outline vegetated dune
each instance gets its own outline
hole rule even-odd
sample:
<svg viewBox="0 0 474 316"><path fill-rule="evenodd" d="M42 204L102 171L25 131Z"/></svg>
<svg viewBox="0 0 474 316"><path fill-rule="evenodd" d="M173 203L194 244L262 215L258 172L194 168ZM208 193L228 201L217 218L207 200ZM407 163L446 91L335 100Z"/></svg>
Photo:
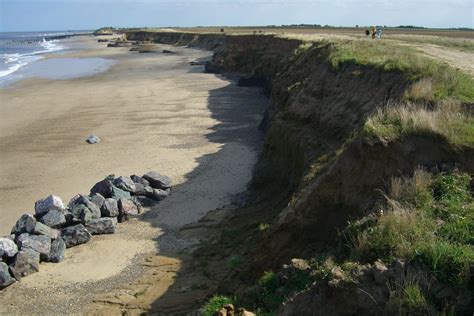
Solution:
<svg viewBox="0 0 474 316"><path fill-rule="evenodd" d="M270 98L262 128L266 133L264 152L255 171L252 188L253 198L246 207L238 210L224 221L220 238L204 244L196 254L198 261L216 257L231 264L230 272L221 282L220 293L236 298L237 305L263 312L277 312L284 315L322 314L435 313L445 311L463 315L473 309L472 288L472 268L474 261L472 245L472 175L474 171L474 138L472 108L474 97L472 78L447 66L418 56L411 51L400 53L398 46L383 43L321 42L306 43L302 41L269 36L144 32L139 31L126 33L129 40L191 46L214 50L213 61L205 66L208 72L235 72L248 74L239 81L239 85L259 85ZM390 194L398 184L400 194Z"/></svg>

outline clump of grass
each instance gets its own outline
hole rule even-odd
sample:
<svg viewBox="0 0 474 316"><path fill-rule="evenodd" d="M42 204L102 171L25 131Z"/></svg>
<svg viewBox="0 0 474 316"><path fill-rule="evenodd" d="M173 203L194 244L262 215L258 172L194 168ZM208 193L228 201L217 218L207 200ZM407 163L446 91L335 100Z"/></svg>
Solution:
<svg viewBox="0 0 474 316"><path fill-rule="evenodd" d="M376 110L367 120L364 127L364 131L369 135L375 135L392 140L403 136L412 135L428 135L437 134L443 136L453 144L474 145L474 117L464 112L461 108L459 103L454 101L446 102L441 103L433 110L410 103L396 104L391 103L384 107Z"/></svg>
<svg viewBox="0 0 474 316"><path fill-rule="evenodd" d="M371 262L378 259L389 262L396 258L403 258L424 263L439 280L456 286L469 287L474 286L470 283L470 267L474 262L474 200L469 190L470 176L462 173L442 174L431 177L424 171L418 169L413 178L392 179L388 197L399 199L399 208L382 214L373 225L366 227L354 225L349 226L345 234L349 251L352 257L358 260Z"/></svg>
<svg viewBox="0 0 474 316"><path fill-rule="evenodd" d="M426 78L430 78L432 92L429 96L437 101L449 97L466 102L474 102L474 79L468 75L446 64L440 62L434 59L423 56L419 52L412 48L388 42L357 40L347 40L345 41L335 41L333 44L334 48L328 59L336 69L343 63L354 63L364 65L370 65L381 68L386 71L399 71L407 74L410 79L414 81Z"/></svg>
<svg viewBox="0 0 474 316"><path fill-rule="evenodd" d="M243 262L243 258L241 256L235 255L236 256L231 256L228 261L228 264L231 269L237 269Z"/></svg>
<svg viewBox="0 0 474 316"><path fill-rule="evenodd" d="M413 276L411 275L407 275L396 282L389 285L391 295L386 307L386 311L388 314L407 315L434 315L434 309L429 303L427 299L421 283L427 284L426 280L422 281L419 281L420 275Z"/></svg>
<svg viewBox="0 0 474 316"><path fill-rule="evenodd" d="M215 295L210 299L206 302L202 308L203 312L202 316L214 316L224 305L229 304L233 304L233 300L231 298L224 296L219 295Z"/></svg>
<svg viewBox="0 0 474 316"><path fill-rule="evenodd" d="M434 93L435 93L433 85L433 80L430 78L423 78L413 83L409 89L406 93L406 97L410 100L417 101L422 100L426 101L430 101L434 99Z"/></svg>

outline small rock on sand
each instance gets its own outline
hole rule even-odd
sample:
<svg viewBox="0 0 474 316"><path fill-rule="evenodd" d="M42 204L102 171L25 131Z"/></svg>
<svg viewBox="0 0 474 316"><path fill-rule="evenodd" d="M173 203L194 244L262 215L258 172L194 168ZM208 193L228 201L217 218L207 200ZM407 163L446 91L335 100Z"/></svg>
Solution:
<svg viewBox="0 0 474 316"><path fill-rule="evenodd" d="M91 144L95 144L100 142L101 141L99 137L95 135L90 135L86 140L87 143Z"/></svg>

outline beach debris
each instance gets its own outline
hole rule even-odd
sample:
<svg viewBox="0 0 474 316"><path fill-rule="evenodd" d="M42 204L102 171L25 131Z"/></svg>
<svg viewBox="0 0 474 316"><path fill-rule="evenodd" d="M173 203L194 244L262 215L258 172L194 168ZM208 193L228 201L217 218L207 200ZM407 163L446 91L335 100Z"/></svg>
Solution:
<svg viewBox="0 0 474 316"><path fill-rule="evenodd" d="M40 261L57 262L64 260L66 248L87 243L95 235L115 233L118 222L122 222L140 214L144 206L150 206L170 195L171 179L155 171L150 171L142 177L137 175L117 177L110 175L95 184L90 191L89 195L78 194L71 199L66 207L61 198L55 195L50 195L43 199L39 200L35 203L35 214L24 214L17 221L12 229L12 235L5 237L0 237L0 290L28 275L39 271Z"/></svg>
<svg viewBox="0 0 474 316"><path fill-rule="evenodd" d="M101 141L99 137L93 134L89 136L86 140L87 143L91 144L95 144L100 142Z"/></svg>
<svg viewBox="0 0 474 316"><path fill-rule="evenodd" d="M89 239L90 241L91 235L84 225L80 224L77 224L77 225L64 228L61 231L61 236L65 242L66 244L66 248L68 248L82 244L88 243Z"/></svg>
<svg viewBox="0 0 474 316"><path fill-rule="evenodd" d="M15 257L13 262L10 266L10 270L12 274L17 281L20 281L22 277L25 277L29 275L34 273L39 272L40 254L32 249L24 249L20 251Z"/></svg>
<svg viewBox="0 0 474 316"><path fill-rule="evenodd" d="M171 180L169 177L162 175L155 171L151 171L142 176L144 177L143 178L149 181L151 186L152 187L156 189L167 189L171 187Z"/></svg>
<svg viewBox="0 0 474 316"><path fill-rule="evenodd" d="M18 248L14 241L8 238L0 237L0 258L7 257L5 258L10 258L14 257L17 253L18 252Z"/></svg>
<svg viewBox="0 0 474 316"><path fill-rule="evenodd" d="M11 276L9 272L9 268L7 264L3 262L0 262L0 289L6 288L7 287L14 283L15 283L16 280Z"/></svg>
<svg viewBox="0 0 474 316"><path fill-rule="evenodd" d="M51 244L51 248L50 253L46 260L46 261L56 263L60 262L64 259L66 247L66 245L65 241L61 238L56 238L58 239L53 240Z"/></svg>
<svg viewBox="0 0 474 316"><path fill-rule="evenodd" d="M117 219L113 217L105 217L103 218L95 219L86 224L86 229L93 235L107 234L111 234L115 233L115 229L117 224Z"/></svg>
<svg viewBox="0 0 474 316"><path fill-rule="evenodd" d="M36 202L35 205L35 212L36 218L39 218L46 214L49 211L55 209L53 210L58 210L60 211L65 209L65 207L61 198L55 195L49 195L49 196L43 199Z"/></svg>

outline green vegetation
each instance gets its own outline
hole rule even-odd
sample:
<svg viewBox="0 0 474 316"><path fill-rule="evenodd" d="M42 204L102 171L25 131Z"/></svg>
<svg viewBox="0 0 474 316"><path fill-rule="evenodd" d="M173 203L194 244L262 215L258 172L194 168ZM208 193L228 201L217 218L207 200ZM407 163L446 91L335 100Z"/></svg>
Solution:
<svg viewBox="0 0 474 316"><path fill-rule="evenodd" d="M216 295L217 296L213 296L207 303L206 302L202 308L203 310L203 316L214 316L217 311L227 304L233 304L233 300L229 297Z"/></svg>
<svg viewBox="0 0 474 316"><path fill-rule="evenodd" d="M390 285L391 295L386 307L387 314L408 315L433 315L434 311L428 302L421 285L419 284L421 283L417 276L411 276L409 275L400 281Z"/></svg>
<svg viewBox="0 0 474 316"><path fill-rule="evenodd" d="M228 264L231 269L237 269L243 262L243 258L240 256L236 255L231 257L230 257L228 261Z"/></svg>
<svg viewBox="0 0 474 316"><path fill-rule="evenodd" d="M469 191L470 175L458 173L450 174L441 174L431 177L429 173L417 169L413 178L392 180L389 198L393 209L382 214L373 225L366 227L357 223L352 223L344 233L351 258L364 262L370 262L379 259L389 262L396 258L405 258L411 261L417 261L425 264L440 281L448 283L454 286L473 288L472 280L470 280L470 267L474 262L474 200Z"/></svg>
<svg viewBox="0 0 474 316"><path fill-rule="evenodd" d="M365 124L364 129L367 135L375 135L392 140L403 136L412 135L428 135L435 134L442 135L453 144L474 145L474 117L462 111L458 103L452 102L440 102L436 109L432 110L408 102L403 104L390 104L383 108L379 108L373 115L368 118Z"/></svg>
<svg viewBox="0 0 474 316"><path fill-rule="evenodd" d="M424 44L432 44L445 47L456 49L468 52L474 52L474 42L472 39L458 38L454 38L435 36L431 36L423 35L425 36L407 35L391 35L387 38L399 40L406 42L410 42Z"/></svg>
<svg viewBox="0 0 474 316"><path fill-rule="evenodd" d="M362 65L370 65L381 68L386 71L399 71L407 74L412 81L416 81L423 78L431 78L434 91L434 100L440 100L448 97L466 102L474 102L474 79L467 75L445 64L424 56L412 48L384 41L347 40L333 42L335 49L330 53L329 60L335 68L344 63L356 63Z"/></svg>

